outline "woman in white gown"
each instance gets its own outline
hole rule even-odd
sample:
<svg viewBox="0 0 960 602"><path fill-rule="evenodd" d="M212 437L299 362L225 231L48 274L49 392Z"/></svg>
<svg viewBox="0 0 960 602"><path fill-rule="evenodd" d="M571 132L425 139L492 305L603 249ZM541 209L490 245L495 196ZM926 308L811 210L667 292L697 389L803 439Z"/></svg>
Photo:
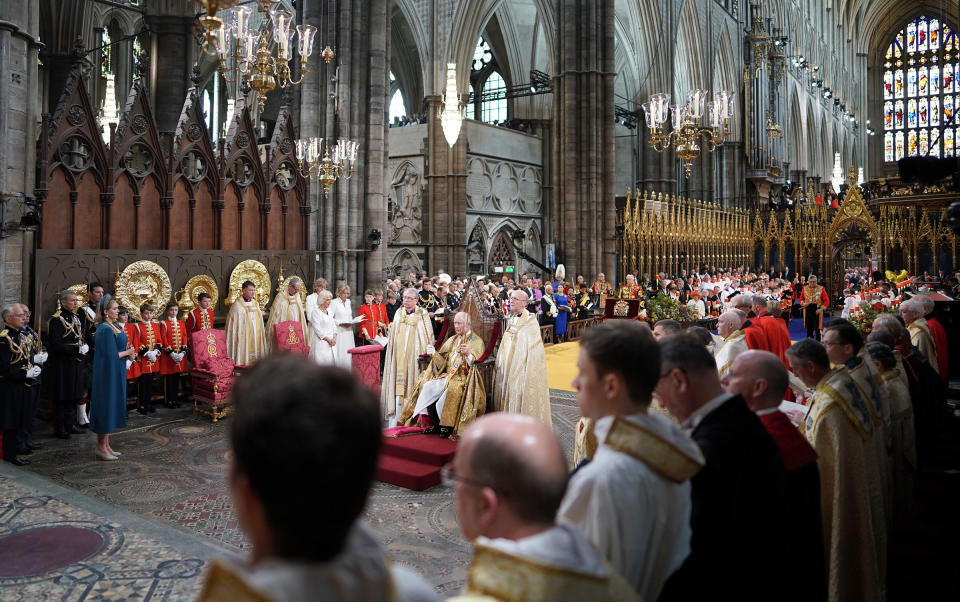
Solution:
<svg viewBox="0 0 960 602"><path fill-rule="evenodd" d="M307 308L306 312L309 318L309 336L311 349L309 357L319 365L335 365L335 348L338 337L338 326L329 312L333 294L326 290L321 290L316 295L317 301Z"/></svg>
<svg viewBox="0 0 960 602"><path fill-rule="evenodd" d="M330 313L338 327L338 333L336 345L334 352L336 366L351 370L351 356L347 351L355 346L352 308L350 298L350 287L342 283L336 290L337 297L331 302Z"/></svg>

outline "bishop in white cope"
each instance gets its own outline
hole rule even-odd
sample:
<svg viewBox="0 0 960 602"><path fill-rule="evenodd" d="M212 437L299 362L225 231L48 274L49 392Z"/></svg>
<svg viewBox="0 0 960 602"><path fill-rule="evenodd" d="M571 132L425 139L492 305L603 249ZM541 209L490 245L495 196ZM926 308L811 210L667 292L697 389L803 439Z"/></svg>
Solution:
<svg viewBox="0 0 960 602"><path fill-rule="evenodd" d="M228 356L239 365L250 366L265 355L266 346L264 330L263 313L255 297L256 287L252 282L247 281L242 284L241 295L231 305L227 315L225 328L227 352Z"/></svg>
<svg viewBox="0 0 960 602"><path fill-rule="evenodd" d="M304 305L300 292L303 285L299 278L294 277L290 279L288 286L277 294L271 307L270 313L266 328L266 340L268 349L272 349L274 345L274 325L289 321L300 322L304 337L308 336L308 331Z"/></svg>

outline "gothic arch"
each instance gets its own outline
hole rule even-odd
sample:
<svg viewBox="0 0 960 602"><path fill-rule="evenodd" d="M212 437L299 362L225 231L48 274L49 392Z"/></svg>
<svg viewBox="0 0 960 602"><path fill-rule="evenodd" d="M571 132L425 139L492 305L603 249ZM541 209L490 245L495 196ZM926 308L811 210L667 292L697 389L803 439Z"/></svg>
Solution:
<svg viewBox="0 0 960 602"><path fill-rule="evenodd" d="M425 86L427 74L423 65L429 65L431 61L430 49L415 8L411 6L413 0L395 0L391 16L391 54L390 68L396 78L396 85L404 98L406 111L410 113L419 112L426 93ZM391 88L391 99L393 93Z"/></svg>
<svg viewBox="0 0 960 602"><path fill-rule="evenodd" d="M803 109L805 105L801 103L799 89L791 85L789 89L788 98L792 100L789 120L787 124L788 138L790 150L790 159L791 167L795 170L801 170L808 169L808 151L806 147L805 124Z"/></svg>
<svg viewBox="0 0 960 602"><path fill-rule="evenodd" d="M467 245L467 264L469 273L474 274L482 274L487 273L487 263L489 234L481 219L476 224L471 231Z"/></svg>
<svg viewBox="0 0 960 602"><path fill-rule="evenodd" d="M742 86L740 82L739 62L734 55L730 31L725 25L717 41L713 71L714 76L713 91L725 90L740 91ZM740 132L740 111L734 111L734 115L730 125L730 132Z"/></svg>
<svg viewBox="0 0 960 602"><path fill-rule="evenodd" d="M709 89L709 79L703 54L704 48L696 1L686 0L680 14L679 24L674 41L676 52L674 58L673 70L675 75L673 89L674 98L679 101L689 91L695 89Z"/></svg>
<svg viewBox="0 0 960 602"><path fill-rule="evenodd" d="M488 266L492 269L496 266L516 265L517 259L516 251L512 244L512 230L507 228L501 228L494 236L490 245L489 253L487 259Z"/></svg>
<svg viewBox="0 0 960 602"><path fill-rule="evenodd" d="M442 61L434 61L435 76L437 85L444 81L446 62L453 62L457 64L458 90L466 90L470 72L469 66L477 40L486 27L489 21L497 12L504 0L482 0L474 2L459 2L453 17L450 35L447 39L447 49L442 55ZM539 23L544 23L541 28L547 43L549 62L549 72L553 72L556 47L554 37L556 28L552 5L548 0L529 0L536 8ZM509 59L505 57L503 62L509 66Z"/></svg>
<svg viewBox="0 0 960 602"><path fill-rule="evenodd" d="M394 255L391 265L387 268L396 276L412 272L419 273L423 271L422 263L418 255L412 250L408 248L403 248Z"/></svg>

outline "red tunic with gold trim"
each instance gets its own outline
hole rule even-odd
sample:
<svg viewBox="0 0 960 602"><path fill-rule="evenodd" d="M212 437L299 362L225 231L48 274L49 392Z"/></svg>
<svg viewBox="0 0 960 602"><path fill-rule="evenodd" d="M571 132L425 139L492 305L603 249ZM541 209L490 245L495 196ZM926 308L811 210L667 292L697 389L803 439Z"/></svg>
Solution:
<svg viewBox="0 0 960 602"><path fill-rule="evenodd" d="M128 345L139 351L139 329L137 324L128 322L123 324L128 340ZM132 365L127 370L127 379L130 380L138 378L141 373L139 361L134 356Z"/></svg>
<svg viewBox="0 0 960 602"><path fill-rule="evenodd" d="M188 348L186 326L181 320L164 320L160 326L163 348L160 360L160 374L166 375L186 372L190 369L186 354ZM175 353L184 353L183 357L180 362L175 362L171 356Z"/></svg>
<svg viewBox="0 0 960 602"><path fill-rule="evenodd" d="M214 320L214 311L211 307L205 310L198 307L189 312L186 317L187 335L189 341L193 333L201 330L213 328Z"/></svg>
<svg viewBox="0 0 960 602"><path fill-rule="evenodd" d="M372 341L379 334L385 334L387 319L385 304L374 304L364 304L359 307L358 314L363 317L363 321L361 325L361 336L366 341Z"/></svg>
<svg viewBox="0 0 960 602"><path fill-rule="evenodd" d="M143 354L155 349L160 349L162 353L162 338L159 326L154 320L138 323L138 345L137 347L139 359L140 375L160 372L160 360L158 356L157 361L152 362Z"/></svg>

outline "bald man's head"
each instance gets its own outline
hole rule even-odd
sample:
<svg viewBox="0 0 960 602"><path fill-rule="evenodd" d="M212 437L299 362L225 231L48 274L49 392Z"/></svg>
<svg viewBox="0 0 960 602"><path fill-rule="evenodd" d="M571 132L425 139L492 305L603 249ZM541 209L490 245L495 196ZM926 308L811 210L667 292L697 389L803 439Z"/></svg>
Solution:
<svg viewBox="0 0 960 602"><path fill-rule="evenodd" d="M760 350L751 350L740 354L734 361L722 382L727 392L743 396L748 406L754 412L780 405L789 384L789 376L785 365L775 354Z"/></svg>
<svg viewBox="0 0 960 602"><path fill-rule="evenodd" d="M734 310L726 311L719 317L717 327L718 333L721 337L725 338L734 332L740 329L744 320L742 319L741 312Z"/></svg>
<svg viewBox="0 0 960 602"><path fill-rule="evenodd" d="M469 480L457 484L457 505L461 528L469 540L481 535L491 537L509 537L512 529L537 525L547 527L553 524L566 488L567 466L559 441L550 428L540 421L526 415L507 413L493 413L476 419L465 432L460 440L454 463L456 474Z"/></svg>

